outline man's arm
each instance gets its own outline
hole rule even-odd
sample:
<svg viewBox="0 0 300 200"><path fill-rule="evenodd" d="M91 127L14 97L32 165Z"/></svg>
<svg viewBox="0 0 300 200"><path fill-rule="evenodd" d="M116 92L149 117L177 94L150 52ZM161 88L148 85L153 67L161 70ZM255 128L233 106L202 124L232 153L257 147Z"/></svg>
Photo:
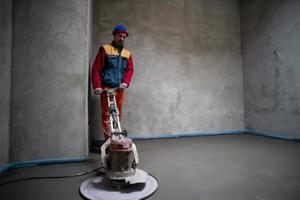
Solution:
<svg viewBox="0 0 300 200"><path fill-rule="evenodd" d="M92 84L95 91L95 93L101 93L102 89L101 84L101 80L100 75L104 65L104 62L105 52L103 47L100 47L100 48L95 59L94 63L92 67L92 75L91 80L92 78Z"/></svg>
<svg viewBox="0 0 300 200"><path fill-rule="evenodd" d="M132 55L130 55L125 73L124 72L124 77L122 82L126 84L127 86L125 87L129 87L134 71L134 67Z"/></svg>

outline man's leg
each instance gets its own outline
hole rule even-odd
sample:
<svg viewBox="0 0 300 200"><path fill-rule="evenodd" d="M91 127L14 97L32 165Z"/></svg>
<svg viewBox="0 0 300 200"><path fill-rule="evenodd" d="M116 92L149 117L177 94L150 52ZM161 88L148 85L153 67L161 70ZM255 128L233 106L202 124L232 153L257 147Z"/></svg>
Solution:
<svg viewBox="0 0 300 200"><path fill-rule="evenodd" d="M125 94L124 96L124 90L122 89L118 89L117 91L116 89L116 94L115 98L116 96L116 101L119 112L119 117L121 122L122 114L123 106L124 98Z"/></svg>
<svg viewBox="0 0 300 200"><path fill-rule="evenodd" d="M106 141L110 136L110 118L108 105L107 94L106 92L105 92L101 94L101 99L102 117L102 131L104 135ZM124 90L118 89L115 93L116 102L119 112L119 117L121 121L122 113L122 108L124 100Z"/></svg>
<svg viewBox="0 0 300 200"><path fill-rule="evenodd" d="M110 124L109 111L108 104L107 93L105 92L101 94L101 101L102 117L102 131L106 142L107 138L108 140L110 136Z"/></svg>

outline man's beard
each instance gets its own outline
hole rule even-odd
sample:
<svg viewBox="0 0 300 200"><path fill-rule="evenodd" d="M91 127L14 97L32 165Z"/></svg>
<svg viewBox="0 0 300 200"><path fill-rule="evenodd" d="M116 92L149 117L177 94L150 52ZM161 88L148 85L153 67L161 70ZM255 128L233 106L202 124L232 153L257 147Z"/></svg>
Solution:
<svg viewBox="0 0 300 200"><path fill-rule="evenodd" d="M124 45L124 41L118 41L116 42L120 45Z"/></svg>

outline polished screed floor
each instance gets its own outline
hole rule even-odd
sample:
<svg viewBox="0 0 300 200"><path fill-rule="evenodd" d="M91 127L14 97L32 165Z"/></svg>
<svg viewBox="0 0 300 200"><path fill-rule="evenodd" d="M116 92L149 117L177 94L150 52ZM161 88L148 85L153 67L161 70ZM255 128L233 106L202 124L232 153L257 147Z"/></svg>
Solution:
<svg viewBox="0 0 300 200"><path fill-rule="evenodd" d="M236 134L234 135L208 136L153 140L135 141L138 149L140 160L140 168L155 176L159 181L158 191L148 199L155 200L231 200L235 199L246 200L300 200L300 143L247 134ZM93 173L73 178L30 180L0 186L0 200L33 200L37 199L50 200L71 200L82 199L79 193L79 185L87 178L98 174ZM51 165L47 165L10 170L0 175L0 183L25 177L70 175L99 167L100 154L91 153L88 162Z"/></svg>

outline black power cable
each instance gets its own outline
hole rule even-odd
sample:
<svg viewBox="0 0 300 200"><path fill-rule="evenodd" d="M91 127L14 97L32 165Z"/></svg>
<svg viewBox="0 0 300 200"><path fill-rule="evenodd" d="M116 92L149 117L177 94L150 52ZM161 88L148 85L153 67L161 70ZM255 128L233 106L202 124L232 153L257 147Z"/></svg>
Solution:
<svg viewBox="0 0 300 200"><path fill-rule="evenodd" d="M2 183L0 183L0 187L1 186L9 184L23 181L39 179L52 179L69 178L76 177L86 175L94 172L99 171L99 170L105 168L102 166L100 167L99 167L95 169L90 170L85 172L81 172L76 174L71 175L55 176L46 176L34 177L30 177L18 179L9 181Z"/></svg>

